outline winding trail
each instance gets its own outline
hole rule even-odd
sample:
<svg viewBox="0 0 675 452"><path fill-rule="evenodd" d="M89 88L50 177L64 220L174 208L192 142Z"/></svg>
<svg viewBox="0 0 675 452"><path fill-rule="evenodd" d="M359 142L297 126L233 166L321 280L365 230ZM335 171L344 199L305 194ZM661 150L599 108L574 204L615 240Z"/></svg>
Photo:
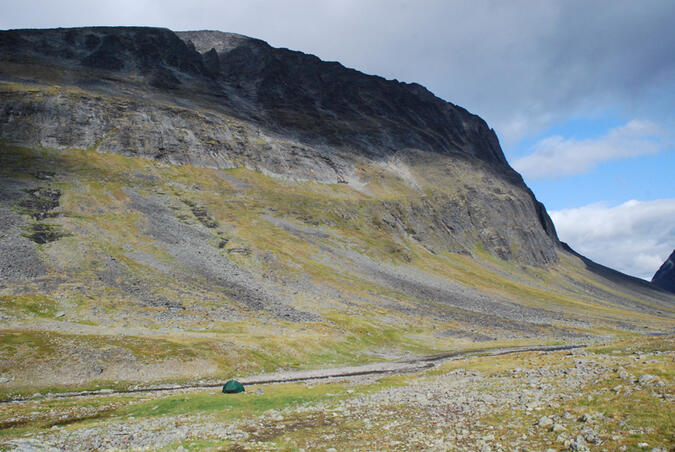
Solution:
<svg viewBox="0 0 675 452"><path fill-rule="evenodd" d="M297 382L335 378L373 375L382 374L398 374L414 372L434 367L444 361L480 355L485 356L495 356L522 352L543 351L559 351L583 348L588 344L578 344L574 345L504 347L498 348L487 348L452 352L418 357L397 361L372 363L363 365L334 368L292 371L237 378L243 385L256 385ZM73 392L51 393L42 397L55 398L80 397L150 392L175 391L190 389L205 389L223 386L224 382L203 384L163 385L115 390L107 389ZM27 396L4 399L0 400L0 403L20 402L37 398L33 396Z"/></svg>

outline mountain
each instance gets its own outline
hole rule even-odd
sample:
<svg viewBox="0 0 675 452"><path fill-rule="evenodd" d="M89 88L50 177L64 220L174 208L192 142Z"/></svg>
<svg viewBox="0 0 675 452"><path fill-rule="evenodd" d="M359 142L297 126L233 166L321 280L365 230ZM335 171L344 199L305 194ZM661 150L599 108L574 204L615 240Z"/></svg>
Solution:
<svg viewBox="0 0 675 452"><path fill-rule="evenodd" d="M433 193L443 217L434 216L435 230L420 225L432 215L414 210L405 213L422 229L414 233L435 236L436 244L453 251L467 251L477 239L492 254L534 264L556 261L557 239L550 219L516 172L508 166L493 131L480 118L437 98L422 87L367 76L334 63L324 63L316 57L273 47L261 41L224 33L206 32L176 34L163 29L95 29L5 32L1 42L5 58L12 63L31 59L50 71L53 83L69 83L79 93L61 93L50 102L38 102L20 93L4 100L1 136L18 142L58 148L67 147L88 148L175 163L220 168L245 167L293 179L365 186L370 175L362 175L361 163L399 166L404 173L411 162L433 166L444 176L460 180L461 165L482 166L483 190L459 181L451 196ZM407 190L418 193L424 191L413 177L398 176ZM122 97L105 103L88 97L90 92ZM493 197L509 197L513 204L492 202ZM12 118L19 116L31 119L18 124ZM481 208L493 203L506 210ZM489 230L479 224L488 216ZM113 81L102 69L121 78ZM479 209L478 218L471 219L471 211ZM196 50L195 40L204 56Z"/></svg>
<svg viewBox="0 0 675 452"><path fill-rule="evenodd" d="M96 27L71 29L0 31L0 294L2 327L0 372L17 388L118 382L202 379L233 372L249 374L282 368L313 367L440 352L481 342L564 341L629 331L670 331L675 324L675 298L652 285L591 262L560 242L545 209L506 160L494 131L479 117L437 97L420 85L387 80L241 35L211 31L175 32L158 28Z"/></svg>
<svg viewBox="0 0 675 452"><path fill-rule="evenodd" d="M654 275L651 282L656 285L667 291L675 293L675 249L668 258L664 262Z"/></svg>

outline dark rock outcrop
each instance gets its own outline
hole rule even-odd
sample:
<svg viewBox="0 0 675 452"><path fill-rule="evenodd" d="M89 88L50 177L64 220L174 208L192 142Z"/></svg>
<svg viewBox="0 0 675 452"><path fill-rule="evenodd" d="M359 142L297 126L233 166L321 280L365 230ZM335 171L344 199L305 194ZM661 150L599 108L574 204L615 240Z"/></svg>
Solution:
<svg viewBox="0 0 675 452"><path fill-rule="evenodd" d="M173 32L167 29L144 27L89 27L85 28L39 30L20 30L0 31L0 55L11 61L20 61L28 59L42 59L57 65L61 65L67 62L75 62L85 67L114 71L130 71L137 70L146 74L152 74L158 71L175 71L195 75L205 73L201 55L195 49L190 47Z"/></svg>
<svg viewBox="0 0 675 452"><path fill-rule="evenodd" d="M652 283L667 291L675 293L675 249L657 271L652 278Z"/></svg>

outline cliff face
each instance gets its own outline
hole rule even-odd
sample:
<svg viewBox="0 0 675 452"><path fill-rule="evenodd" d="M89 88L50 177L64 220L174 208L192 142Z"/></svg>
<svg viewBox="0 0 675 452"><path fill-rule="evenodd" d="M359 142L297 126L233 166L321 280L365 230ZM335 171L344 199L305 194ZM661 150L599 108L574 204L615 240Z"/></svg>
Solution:
<svg viewBox="0 0 675 452"><path fill-rule="evenodd" d="M667 291L675 293L675 249L668 258L664 262L654 275L651 282Z"/></svg>
<svg viewBox="0 0 675 452"><path fill-rule="evenodd" d="M67 69L76 84L86 88L87 69L101 69L128 77L127 82L139 81L160 88L185 90L171 93L177 97L215 101L222 110L287 135L299 136L305 141L336 146L354 146L360 155L383 157L407 148L476 157L509 170L494 133L480 118L438 98L419 85L401 83L363 74L300 52L273 48L262 41L221 32L184 32L176 34L168 30L144 28L94 28L90 29L8 31L0 33L0 50L5 60L50 65ZM200 55L192 39L199 44Z"/></svg>
<svg viewBox="0 0 675 452"><path fill-rule="evenodd" d="M549 216L505 159L494 132L479 117L438 98L420 85L401 83L372 76L295 51L272 48L263 41L221 32L178 32L148 28L85 28L77 29L1 31L0 50L4 64L3 77L8 81L51 85L53 90L3 89L0 116L0 135L11 142L58 148L75 147L149 158L173 163L222 168L246 167L291 179L347 184L366 191L373 175L363 171L363 165L376 165L395 177L405 172L404 183L418 193L417 200L392 205L392 213L402 229L414 230L429 246L468 254L478 245L498 257L538 265L555 262L558 241ZM437 178L428 180L429 167Z"/></svg>

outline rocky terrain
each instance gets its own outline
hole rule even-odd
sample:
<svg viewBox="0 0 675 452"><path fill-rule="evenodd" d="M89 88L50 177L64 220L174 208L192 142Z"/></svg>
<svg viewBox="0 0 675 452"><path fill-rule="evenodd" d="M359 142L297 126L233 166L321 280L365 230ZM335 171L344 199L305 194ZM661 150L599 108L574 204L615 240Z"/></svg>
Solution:
<svg viewBox="0 0 675 452"><path fill-rule="evenodd" d="M359 376L299 384L249 386L246 394L220 395L217 390L177 391L170 395L156 393L125 397L102 395L87 400L34 398L28 402L0 405L0 413L13 413L3 422L17 426L0 445L10 450L412 450L544 451L645 450L655 452L671 450L675 444L672 433L673 375L673 336L663 338L598 345L587 350L520 353L501 357L479 357L448 361L430 370L410 375L376 377Z"/></svg>
<svg viewBox="0 0 675 452"><path fill-rule="evenodd" d="M265 394L247 394L235 415L209 418L210 393L194 389L184 392L195 408L173 409L177 395L120 395L125 391L165 384L213 386L234 375L251 380L263 375L405 360L417 356L526 345L580 344L675 331L675 294L594 263L560 242L546 210L506 161L495 134L481 118L435 96L420 85L387 80L241 35L209 31L181 32L151 28L94 28L0 31L0 396L7 410L0 421L2 447L29 449L40 443L63 449L149 448L216 447L219 440L235 448L279 447L270 418L281 416L292 448L350 447L368 449L385 436L391 449L456 445L461 448L572 447L633 446L635 438L602 418L593 430L603 443L594 443L578 423L553 406L528 414L525 391L540 403L554 390L556 405L594 393L595 379L633 361L603 354L586 370L567 375L551 359L565 354L542 355L515 374L444 368L378 383L373 376L349 381L339 397L325 395L342 384L317 385L316 400L303 398L305 385L278 387L292 393L270 402L271 412L264 414ZM500 399L527 415L500 433L492 416ZM32 395L97 390L120 392L88 401L48 397L31 400ZM531 442L542 429L527 423L535 412L568 430L544 435L546 442ZM156 416L128 414L147 397L163 399ZM654 448L672 441L664 434L634 428ZM665 360L657 379L670 389L672 361ZM293 436L308 424L320 429L305 439ZM655 386L655 406L668 399L663 386ZM463 433L473 425L489 425L494 431ZM495 370L511 361L489 358ZM341 434L330 432L335 422L344 427ZM630 380L629 389L648 387Z"/></svg>

